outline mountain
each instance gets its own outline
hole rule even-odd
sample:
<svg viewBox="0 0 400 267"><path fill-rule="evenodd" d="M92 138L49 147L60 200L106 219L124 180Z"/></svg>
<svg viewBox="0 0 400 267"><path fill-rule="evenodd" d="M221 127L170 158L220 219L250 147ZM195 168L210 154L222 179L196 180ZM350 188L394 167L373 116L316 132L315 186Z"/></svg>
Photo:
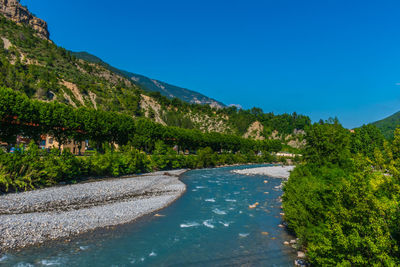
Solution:
<svg viewBox="0 0 400 267"><path fill-rule="evenodd" d="M272 113L265 113L260 109L256 108L245 110L232 107L218 108L224 105L198 93L139 75L117 69L104 62L99 58L87 53L73 53L57 45L48 39L47 23L35 17L25 8L15 1L0 0L0 86L7 87L24 94L30 98L45 102L60 102L77 108L84 107L116 112L135 117L144 117L164 125L190 129L195 129L205 132L216 132L233 134L255 139L280 138L283 142L288 144L296 130L303 129L310 124L310 119L306 116L295 114L288 114L276 115ZM171 98L175 96L180 98Z"/></svg>
<svg viewBox="0 0 400 267"><path fill-rule="evenodd" d="M82 106L121 113L136 117L146 117L165 125L225 133L240 133L238 129L230 120L227 114L228 110L214 108L209 105L190 104L175 98L171 99L157 93L143 90L142 86L133 80L126 77L120 70L110 67L100 60L93 57L88 61L78 58L64 48L58 46L42 35L43 29L38 29L31 24L29 20L17 22L15 17L9 17L10 11L15 5L0 9L0 86L8 87L25 94L30 98L48 102L55 101L67 104L77 108ZM26 11L22 6L18 7Z"/></svg>
<svg viewBox="0 0 400 267"><path fill-rule="evenodd" d="M85 52L72 52L72 54L78 58L82 59L86 61L94 63L99 64L114 72L119 74L124 77L131 80L135 83L141 86L144 90L154 92L159 92L163 95L171 99L174 98L178 98L184 101L189 103L211 105L209 106L221 108L226 106L222 103L206 96L200 93L173 85L157 80L149 78L145 76L127 71L121 70L112 66L105 62L101 59L89 53Z"/></svg>
<svg viewBox="0 0 400 267"><path fill-rule="evenodd" d="M394 132L395 129L400 126L400 112L398 112L388 117L378 121L371 123L371 124L376 126L382 131L383 135L387 138L393 138Z"/></svg>

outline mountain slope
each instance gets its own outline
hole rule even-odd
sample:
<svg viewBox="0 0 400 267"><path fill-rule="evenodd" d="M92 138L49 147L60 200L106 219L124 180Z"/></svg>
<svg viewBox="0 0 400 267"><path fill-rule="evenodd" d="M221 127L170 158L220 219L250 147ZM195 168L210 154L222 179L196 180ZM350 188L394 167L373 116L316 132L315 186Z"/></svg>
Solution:
<svg viewBox="0 0 400 267"><path fill-rule="evenodd" d="M174 98L178 98L184 101L189 103L202 104L207 104L213 107L222 107L226 106L222 103L206 96L200 93L187 89L176 86L157 80L152 79L142 75L118 69L110 65L99 58L89 53L85 52L72 52L72 54L78 58L82 59L89 62L100 64L110 70L121 75L137 84L141 86L144 90L154 92L159 92L163 95L171 99Z"/></svg>
<svg viewBox="0 0 400 267"><path fill-rule="evenodd" d="M0 9L0 86L5 86L24 93L31 98L46 101L55 101L67 104L78 108L82 106L123 113L135 117L147 117L157 122L173 126L225 133L238 133L229 121L229 118L215 108L208 105L189 104L177 99L169 99L159 94L143 91L141 86L126 77L117 69L79 59L66 50L43 38L39 37L38 33L31 25L22 23L18 24L2 15Z"/></svg>
<svg viewBox="0 0 400 267"><path fill-rule="evenodd" d="M400 126L400 112L398 112L388 117L378 121L371 123L371 124L376 126L382 131L383 135L387 138L392 138L394 133L394 130L398 127Z"/></svg>
<svg viewBox="0 0 400 267"><path fill-rule="evenodd" d="M248 134L248 138L269 138L273 132L277 131L284 142L284 136L293 134L296 129L303 129L310 124L310 119L306 116L291 114L276 115L272 113L264 113L261 109L255 108L248 110L238 109L234 107L219 108L204 104L189 103L175 98L171 99L161 95L160 91L144 91L139 81L143 84L165 86L171 88L171 94L182 92L191 95L195 93L141 76L134 76L130 73L124 72L105 63L101 59L86 53L80 53L79 58L68 51L40 35L41 29L36 28L28 22L18 23L6 16L2 16L3 9L0 9L0 85L26 94L29 98L47 102L55 101L67 104L77 108L86 107L121 113L134 117L146 117L159 123L166 125L190 129L197 129L203 132L211 132L228 133L243 136L254 122L259 121L259 130L256 135Z"/></svg>

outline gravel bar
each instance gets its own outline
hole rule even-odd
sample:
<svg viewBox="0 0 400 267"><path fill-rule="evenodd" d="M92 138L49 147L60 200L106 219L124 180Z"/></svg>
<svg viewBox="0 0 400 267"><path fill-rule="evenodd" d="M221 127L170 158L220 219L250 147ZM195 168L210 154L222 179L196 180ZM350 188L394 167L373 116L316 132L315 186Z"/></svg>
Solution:
<svg viewBox="0 0 400 267"><path fill-rule="evenodd" d="M181 182L178 177L187 170L173 170L175 171L159 172L132 177L112 179L43 189L21 193L0 196L0 251L28 246L42 243L50 239L64 238L86 232L97 228L117 225L130 222L141 216L155 211L165 207L181 196L186 190L185 184Z"/></svg>
<svg viewBox="0 0 400 267"><path fill-rule="evenodd" d="M289 179L290 173L295 167L296 166L271 166L267 167L261 167L236 170L231 171L234 173L245 175L263 175L275 178Z"/></svg>

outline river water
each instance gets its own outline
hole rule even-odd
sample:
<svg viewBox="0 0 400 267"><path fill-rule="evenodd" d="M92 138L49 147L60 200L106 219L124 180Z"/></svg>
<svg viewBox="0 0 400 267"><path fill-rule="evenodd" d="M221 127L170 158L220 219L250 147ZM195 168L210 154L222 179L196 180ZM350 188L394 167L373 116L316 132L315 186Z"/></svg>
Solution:
<svg viewBox="0 0 400 267"><path fill-rule="evenodd" d="M162 217L148 215L130 224L97 231L79 236L68 241L53 241L39 247L25 249L21 251L0 256L0 266L150 266L292 266L296 257L295 250L282 243L294 238L283 229L277 226L282 223L280 213L281 204L278 199L282 192L278 187L282 180L263 176L247 176L231 173L233 169L250 168L247 166L189 171L182 176L182 180L187 186L187 192L172 205L158 212ZM256 208L250 210L249 205L260 202Z"/></svg>

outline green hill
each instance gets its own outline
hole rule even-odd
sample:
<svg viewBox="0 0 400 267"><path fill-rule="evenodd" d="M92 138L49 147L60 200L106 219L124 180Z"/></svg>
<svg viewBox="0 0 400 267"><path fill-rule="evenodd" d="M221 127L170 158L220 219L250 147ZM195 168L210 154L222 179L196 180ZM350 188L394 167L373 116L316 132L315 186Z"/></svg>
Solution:
<svg viewBox="0 0 400 267"><path fill-rule="evenodd" d="M383 135L387 138L393 138L394 130L398 127L400 126L400 112L398 112L384 119L371 123L372 124L376 126L382 131Z"/></svg>

